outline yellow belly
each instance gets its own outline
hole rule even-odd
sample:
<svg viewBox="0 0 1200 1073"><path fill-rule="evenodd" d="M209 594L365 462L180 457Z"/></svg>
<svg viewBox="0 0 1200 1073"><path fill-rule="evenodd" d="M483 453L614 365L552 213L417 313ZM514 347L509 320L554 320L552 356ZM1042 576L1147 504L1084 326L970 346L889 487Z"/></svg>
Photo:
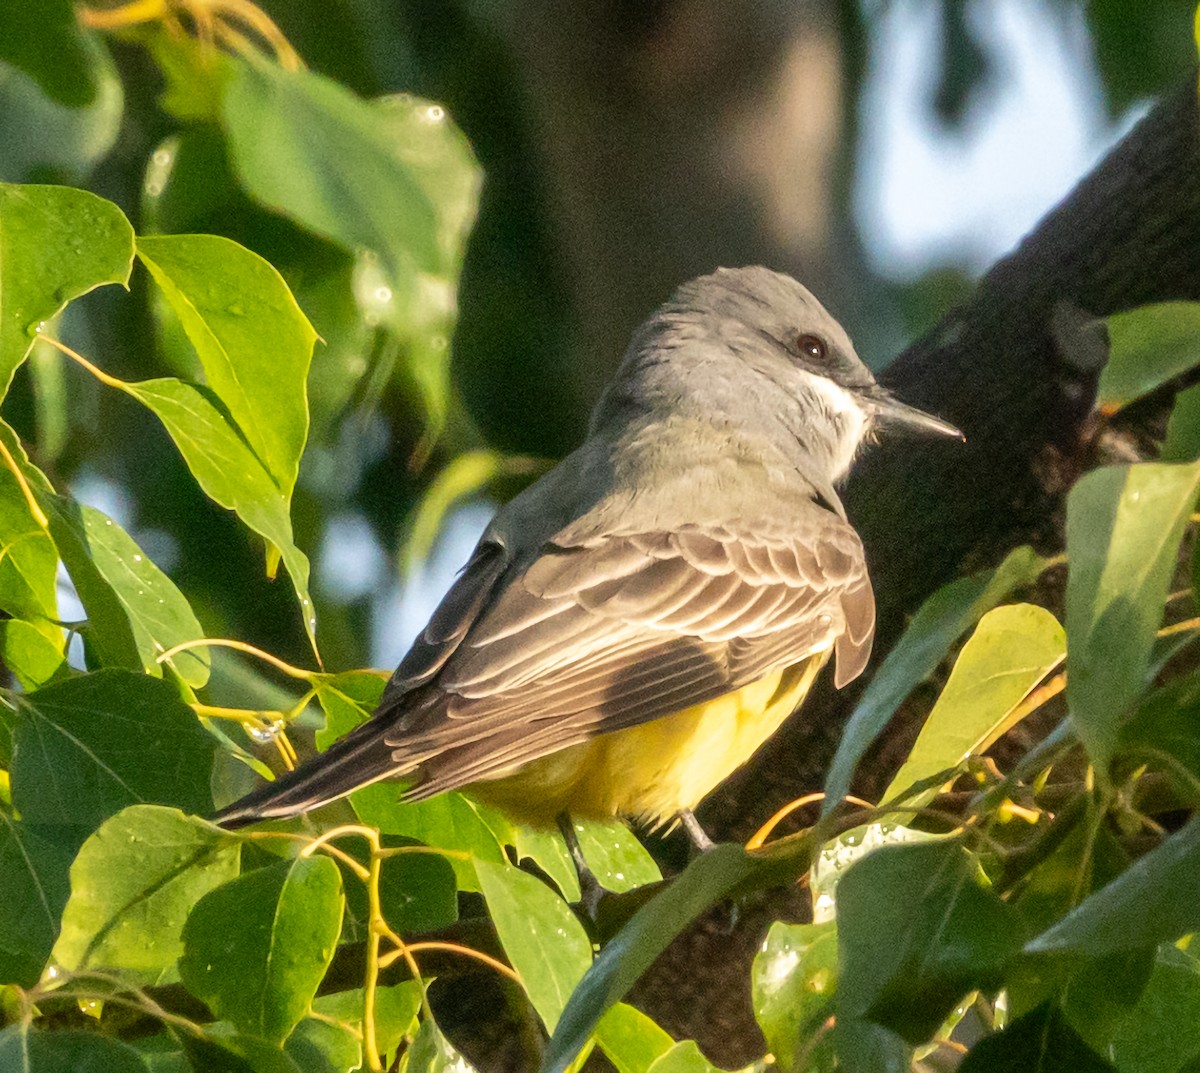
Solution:
<svg viewBox="0 0 1200 1073"><path fill-rule="evenodd" d="M578 818L624 816L655 824L666 822L683 809L692 809L716 786L750 758L800 704L829 654L820 652L794 667L777 669L756 682L715 699L641 725L603 735L533 761L509 776L468 786L469 793L508 812L515 820L547 826L565 811Z"/></svg>

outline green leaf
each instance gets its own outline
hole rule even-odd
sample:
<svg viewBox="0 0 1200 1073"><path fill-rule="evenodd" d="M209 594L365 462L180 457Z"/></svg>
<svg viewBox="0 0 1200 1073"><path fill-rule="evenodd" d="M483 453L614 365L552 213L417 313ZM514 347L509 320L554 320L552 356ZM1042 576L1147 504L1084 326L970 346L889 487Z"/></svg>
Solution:
<svg viewBox="0 0 1200 1073"><path fill-rule="evenodd" d="M1195 385L1178 393L1168 420L1166 434L1160 457L1161 461L1193 461L1200 457L1200 385Z"/></svg>
<svg viewBox="0 0 1200 1073"><path fill-rule="evenodd" d="M1161 942L1172 941L1200 927L1200 815L1132 864L1127 870L1081 903L1064 918L1025 945L1029 954L1069 954L1094 957L1153 946Z"/></svg>
<svg viewBox="0 0 1200 1073"><path fill-rule="evenodd" d="M87 638L104 666L143 671L160 678L164 671L157 657L182 642L199 639L205 635L188 602L170 580L118 524L98 510L43 491L37 497L48 518L50 534L88 615ZM208 680L209 660L204 649L189 649L171 658L170 665L187 684L199 688Z"/></svg>
<svg viewBox="0 0 1200 1073"><path fill-rule="evenodd" d="M1144 688L1147 669L1184 527L1196 498L1200 463L1189 465L1147 463L1130 466L1107 467L1085 475L1068 494L1066 531L1069 568L1066 591L1066 628L1070 651L1066 693L1069 711L1092 762L1105 778L1123 718Z"/></svg>
<svg viewBox="0 0 1200 1073"><path fill-rule="evenodd" d="M504 836L497 830L497 826L485 810L484 816L503 843L512 845L516 852L518 861L530 860L537 864L555 884L567 902L573 904L578 902L582 895L575 863L563 837L560 832L524 825L506 824Z"/></svg>
<svg viewBox="0 0 1200 1073"><path fill-rule="evenodd" d="M549 1031L553 1032L569 996L592 963L591 942L578 919L564 901L539 879L510 865L476 861L476 870L491 918L505 951L518 974L531 1002Z"/></svg>
<svg viewBox="0 0 1200 1073"><path fill-rule="evenodd" d="M394 931L403 934L430 932L453 924L459 918L455 875L448 859L428 852L405 852L383 859L380 869L380 894L382 914ZM368 911L366 886L347 869L345 877L346 911L345 925L356 935L364 937ZM345 851L365 866L369 864L369 849L362 841L345 846ZM385 835L381 840L384 848L391 849L412 845L412 840Z"/></svg>
<svg viewBox="0 0 1200 1073"><path fill-rule="evenodd" d="M283 495L290 499L308 432L306 385L316 334L280 275L267 261L229 239L213 235L139 236L136 251L180 320L201 361L208 387L217 395Z"/></svg>
<svg viewBox="0 0 1200 1073"><path fill-rule="evenodd" d="M244 523L267 540L269 546L279 551L300 602L305 628L315 651L315 618L308 588L310 562L294 543L289 495L281 490L209 389L171 378L163 378L124 385L120 387L156 414L179 449L192 474L208 496L222 506L237 513Z"/></svg>
<svg viewBox="0 0 1200 1073"><path fill-rule="evenodd" d="M50 644L56 644L61 653L63 646L63 630L52 621L58 618L56 587L58 555L51 539L32 515L29 505L14 476L7 466L0 466L0 610L15 618L28 620ZM18 445L14 435L3 437L10 450ZM19 466L25 459L22 452L14 454Z"/></svg>
<svg viewBox="0 0 1200 1073"><path fill-rule="evenodd" d="M386 683L378 674L360 671L352 671L337 674L315 676L312 683L316 690L317 699L326 717L325 726L315 734L316 747L322 751L349 731L369 718L377 706Z"/></svg>
<svg viewBox="0 0 1200 1073"><path fill-rule="evenodd" d="M951 646L964 631L1018 587L1033 583L1050 563L1027 546L1013 550L994 571L983 572L948 583L927 599L874 676L852 714L840 742L826 780L826 794L821 815L832 813L847 792L857 763L908 694L935 670Z"/></svg>
<svg viewBox="0 0 1200 1073"><path fill-rule="evenodd" d="M70 673L61 644L57 645L31 623L17 619L0 621L0 661L15 675L24 690L33 690L64 678Z"/></svg>
<svg viewBox="0 0 1200 1073"><path fill-rule="evenodd" d="M1109 1053L1119 1073L1175 1073L1200 1054L1200 962L1189 953L1166 944L1160 950L1148 983L1136 1006L1118 1028L1110 1045Z"/></svg>
<svg viewBox="0 0 1200 1073"><path fill-rule="evenodd" d="M245 874L207 893L195 906L184 929L184 952L178 968L185 985L217 1014L242 1031L276 1043L285 1040L306 1013L331 960L341 926L343 904L340 873L331 858L317 856L278 862Z"/></svg>
<svg viewBox="0 0 1200 1073"><path fill-rule="evenodd" d="M976 881L972 859L952 840L882 847L853 866L838 884L838 923L841 960L837 1003L840 1017L868 1018L915 1044L929 1040L966 992L998 986L1007 961L1020 949L1021 937L1015 911Z"/></svg>
<svg viewBox="0 0 1200 1073"><path fill-rule="evenodd" d="M634 1007L623 1003L617 1003L608 1010L597 1024L595 1034L596 1042L619 1073L645 1073L656 1060L670 1051L676 1041L649 1017Z"/></svg>
<svg viewBox="0 0 1200 1073"><path fill-rule="evenodd" d="M115 63L101 41L90 36L83 39L84 68L98 89L91 102L81 107L65 106L46 93L32 76L0 60L0 143L5 150L0 162L0 180L17 183L54 181L73 186L83 185L98 162L110 151L119 133L124 107L123 87ZM16 0L17 5L35 13L39 6L25 5Z"/></svg>
<svg viewBox="0 0 1200 1073"><path fill-rule="evenodd" d="M1001 1032L985 1038L975 1045L958 1068L958 1073L1112 1073L1113 1067L1088 1047L1066 1021L1059 1009L1046 1004L1018 1019Z"/></svg>
<svg viewBox="0 0 1200 1073"><path fill-rule="evenodd" d="M64 187L0 184L0 398L6 393L14 372L30 351L38 325L55 317L71 300L107 283L127 284L132 264L133 232L128 220L116 205L85 191Z"/></svg>
<svg viewBox="0 0 1200 1073"><path fill-rule="evenodd" d="M1148 760L1176 781L1177 790L1200 806L1200 674L1194 672L1179 676L1147 696L1120 730L1119 744L1121 752L1137 760ZM1179 778L1179 767L1192 778Z"/></svg>
<svg viewBox="0 0 1200 1073"><path fill-rule="evenodd" d="M285 1051L304 1073L349 1073L362 1067L362 1046L359 1038L349 1029L307 1016L300 1021L285 1044Z"/></svg>
<svg viewBox="0 0 1200 1073"><path fill-rule="evenodd" d="M194 1073L316 1073L310 1069L303 1069L275 1042L237 1031L235 1027L225 1022L218 1022L204 1027L204 1036L198 1038L189 1033L182 1034L184 1046Z"/></svg>
<svg viewBox="0 0 1200 1073"><path fill-rule="evenodd" d="M377 988L375 994L375 1024L377 1045L383 1054L390 1054L397 1049L403 1039L415 1030L415 1022L421 1006L422 983L412 980L397 985ZM360 1031L363 1019L364 991L360 989L319 996L313 1002L313 1010L324 1016L334 1018Z"/></svg>
<svg viewBox="0 0 1200 1073"><path fill-rule="evenodd" d="M639 909L619 933L606 944L576 988L561 1015L543 1061L542 1073L562 1073L588 1042L603 1014L624 996L675 937L697 917L737 889L756 889L788 882L804 871L812 860L807 841L799 846L752 855L733 843L718 845L693 861L683 873Z"/></svg>
<svg viewBox="0 0 1200 1073"><path fill-rule="evenodd" d="M401 1060L400 1073L473 1073L474 1069L444 1036L432 1019L426 1018L421 1023L418 1031Z"/></svg>
<svg viewBox="0 0 1200 1073"><path fill-rule="evenodd" d="M688 1040L675 1044L649 1067L648 1073L719 1073L716 1069L703 1055L695 1041Z"/></svg>
<svg viewBox="0 0 1200 1073"><path fill-rule="evenodd" d="M415 510L403 548L403 566L407 571L426 560L432 551L436 538L453 506L470 496L477 494L488 484L505 471L505 456L493 450L478 449L461 453L440 470L429 484Z"/></svg>
<svg viewBox="0 0 1200 1073"><path fill-rule="evenodd" d="M832 1012L831 1003L838 976L838 953L836 925L832 920L819 924L790 925L780 922L774 923L753 962L751 977L753 1003L756 1019L778 1064L786 1071L795 1068L798 1055L808 1052Z"/></svg>
<svg viewBox="0 0 1200 1073"><path fill-rule="evenodd" d="M1010 714L1044 677L1063 660L1066 650L1065 633L1053 614L1029 603L998 607L985 615L962 650L905 763L883 795L884 802L937 773L956 767L970 756L981 752L1011 727ZM905 800L907 805L922 806L938 795L936 787Z"/></svg>
<svg viewBox="0 0 1200 1073"><path fill-rule="evenodd" d="M116 1040L91 1032L70 1030L60 1031L31 1030L27 1023L17 1023L0 1032L0 1068L7 1073L149 1073L148 1066L136 1050Z"/></svg>
<svg viewBox="0 0 1200 1073"><path fill-rule="evenodd" d="M378 827L382 833L413 839L431 847L468 855L471 859L465 860L458 856L449 857L459 888L465 891L479 891L473 862L482 860L499 864L505 860L501 844L474 804L459 793L450 792L419 802L400 802L401 788L393 783L377 783L355 792L349 800L362 823Z"/></svg>
<svg viewBox="0 0 1200 1073"><path fill-rule="evenodd" d="M336 82L310 71L286 71L276 65L254 61L235 63L225 96L222 116L235 171L248 193L258 202L295 220L306 228L353 251L364 248L378 252L392 278L412 272L412 267L435 272L439 264L435 214L431 203L381 124L379 110Z"/></svg>
<svg viewBox="0 0 1200 1073"><path fill-rule="evenodd" d="M116 669L71 678L17 698L18 716L11 770L14 803L26 823L75 826L91 831L127 805L143 803L169 804L200 815L213 810L209 778L216 743L170 683Z"/></svg>
<svg viewBox="0 0 1200 1073"><path fill-rule="evenodd" d="M909 1073L913 1069L912 1050L899 1035L872 1021L841 1015L832 1029L833 1042L837 1060L834 1069L868 1073ZM820 1064L811 1073L828 1068L826 1053L822 1048L815 1056Z"/></svg>
<svg viewBox="0 0 1200 1073"><path fill-rule="evenodd" d="M238 874L241 840L201 820L158 806L134 806L113 817L85 842L71 867L71 894L62 918L62 930L51 957L68 970L91 968L119 970L146 984L158 982L171 973L183 948L182 935L187 914L201 896Z"/></svg>
<svg viewBox="0 0 1200 1073"><path fill-rule="evenodd" d="M77 19L74 6L69 0L45 0L33 6L18 0L0 0L0 24L5 29L0 35L0 58L33 77L48 96L65 106L79 108L88 105L96 96L97 88L90 65L86 36Z"/></svg>
<svg viewBox="0 0 1200 1073"><path fill-rule="evenodd" d="M1135 310L1110 316L1107 321L1111 356L1099 378L1095 407L1103 413L1113 413L1200 363L1200 303L1175 301L1144 306Z"/></svg>
<svg viewBox="0 0 1200 1073"><path fill-rule="evenodd" d="M603 888L616 893L622 893L640 886L660 881L662 876L657 864L624 821L614 819L608 821L588 820L575 823L575 833L585 859L594 876Z"/></svg>
<svg viewBox="0 0 1200 1073"><path fill-rule="evenodd" d="M40 977L58 933L60 919L69 894L68 872L72 856L71 850L43 837L34 829L0 810L0 983L15 983L26 988L32 987Z"/></svg>

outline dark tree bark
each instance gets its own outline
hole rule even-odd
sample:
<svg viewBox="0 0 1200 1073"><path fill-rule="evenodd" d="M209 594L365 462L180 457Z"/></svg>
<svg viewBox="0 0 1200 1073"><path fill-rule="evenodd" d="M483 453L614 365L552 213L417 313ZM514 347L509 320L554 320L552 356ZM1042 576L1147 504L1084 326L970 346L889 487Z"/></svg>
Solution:
<svg viewBox="0 0 1200 1073"><path fill-rule="evenodd" d="M895 360L884 379L904 399L956 422L967 434L966 445L912 441L880 445L858 468L845 496L850 518L864 538L879 603L877 653L887 652L909 614L938 586L969 566L993 564L1017 542L1054 543L1064 494L1091 456L1096 424L1090 415L1097 362L1081 322L1151 302L1200 298L1200 120L1195 79L1159 104L1031 234L983 277L973 298ZM740 908L733 925L728 910L716 911L678 939L639 985L633 1000L679 1038L695 1038L713 1061L730 1068L760 1057L765 1046L752 1018L748 985L750 962L771 920L802 918L805 900L793 889ZM823 690L745 770L712 797L700 818L717 839L744 839L786 801L820 786L856 692ZM876 754L860 773L860 787L869 797L886 783L893 766ZM902 717L884 736L906 737Z"/></svg>

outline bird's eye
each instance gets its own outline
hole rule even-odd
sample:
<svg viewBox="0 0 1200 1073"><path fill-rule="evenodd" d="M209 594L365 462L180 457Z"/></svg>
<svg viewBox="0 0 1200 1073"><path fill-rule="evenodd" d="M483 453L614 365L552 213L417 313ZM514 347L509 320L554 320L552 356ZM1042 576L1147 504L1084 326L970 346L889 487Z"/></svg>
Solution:
<svg viewBox="0 0 1200 1073"><path fill-rule="evenodd" d="M801 355L815 362L823 362L827 355L827 347L823 339L813 334L801 334L797 340L797 348Z"/></svg>

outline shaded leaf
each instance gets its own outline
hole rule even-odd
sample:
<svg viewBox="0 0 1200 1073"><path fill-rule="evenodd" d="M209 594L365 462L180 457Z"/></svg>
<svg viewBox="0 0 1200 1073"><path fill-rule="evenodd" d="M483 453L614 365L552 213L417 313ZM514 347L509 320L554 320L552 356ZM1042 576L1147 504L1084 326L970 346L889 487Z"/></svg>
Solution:
<svg viewBox="0 0 1200 1073"><path fill-rule="evenodd" d="M1094 957L1153 946L1161 942L1172 941L1200 927L1200 815L1135 862L1119 876L1078 905L1066 917L1027 943L1025 949L1030 954L1069 954Z"/></svg>
<svg viewBox="0 0 1200 1073"><path fill-rule="evenodd" d="M473 1068L445 1037L431 1018L424 1018L421 1023L418 1032L402 1057L399 1066L400 1073L473 1073Z"/></svg>
<svg viewBox="0 0 1200 1073"><path fill-rule="evenodd" d="M459 919L455 875L448 859L425 851L399 854L383 859L380 868L380 908L385 919L394 930L401 934L430 932L447 926ZM368 911L366 886L347 870L345 874L346 918L343 925L356 929L354 934L364 937ZM343 850L364 865L369 863L370 850L364 842L356 841L345 846ZM411 840L384 835L381 839L384 848L392 849L414 844Z"/></svg>
<svg viewBox="0 0 1200 1073"><path fill-rule="evenodd" d="M116 1040L91 1032L69 1030L61 1031L32 1030L26 1023L17 1023L0 1032L0 1068L7 1073L149 1073L146 1063L136 1050Z"/></svg>
<svg viewBox="0 0 1200 1073"><path fill-rule="evenodd" d="M28 825L0 810L0 983L15 983L23 987L32 987L40 977L58 933L60 919L69 894L68 872L72 857L71 850L43 837Z"/></svg>
<svg viewBox="0 0 1200 1073"><path fill-rule="evenodd" d="M970 856L954 841L885 846L856 863L838 884L838 923L841 957L837 999L839 1016L869 1018L915 1044L929 1039L968 991L998 986L1007 961L1020 949L1021 935L1015 911L976 881Z"/></svg>
<svg viewBox="0 0 1200 1073"><path fill-rule="evenodd" d="M348 1029L309 1016L300 1021L285 1044L285 1051L304 1073L349 1073L362 1067L362 1048L360 1040Z"/></svg>
<svg viewBox="0 0 1200 1073"><path fill-rule="evenodd" d="M489 913L505 951L518 974L531 1002L549 1031L553 1031L570 995L591 964L592 954L591 942L578 919L564 901L539 879L510 865L476 860L476 870Z"/></svg>
<svg viewBox="0 0 1200 1073"><path fill-rule="evenodd" d="M189 1034L183 1034L183 1042L192 1067L198 1073L315 1073L308 1069L302 1069L277 1043L237 1031L232 1025L221 1021L205 1027L203 1037L198 1038Z"/></svg>
<svg viewBox="0 0 1200 1073"><path fill-rule="evenodd" d="M1062 627L1051 613L1031 604L1017 604L997 608L985 614L959 654L952 671L905 762L882 797L885 802L919 782L962 763L970 756L982 752L1011 726L1009 718L1014 709L1065 656L1067 642ZM936 797L936 787L906 799L906 805L921 806Z"/></svg>
<svg viewBox="0 0 1200 1073"><path fill-rule="evenodd" d="M201 896L238 874L241 840L205 822L170 809L154 806L134 806L113 817L85 842L71 867L71 894L62 918L62 931L51 956L66 969L100 968L122 971L143 982L154 983L171 974L183 948L182 935L187 914Z"/></svg>
<svg viewBox="0 0 1200 1073"><path fill-rule="evenodd" d="M132 226L117 206L86 191L65 187L0 184L0 308L0 398L6 393L14 372L31 350L37 325L54 317L73 299L107 283L127 284L132 264L133 236Z"/></svg>
<svg viewBox="0 0 1200 1073"><path fill-rule="evenodd" d="M848 792L856 764L908 694L934 671L959 636L1018 587L1034 582L1049 563L1027 546L1012 551L996 569L959 579L940 589L925 601L896 645L873 676L846 727L828 773L822 815L828 815Z"/></svg>
<svg viewBox="0 0 1200 1073"><path fill-rule="evenodd" d="M159 678L164 670L156 657L176 645L205 636L188 602L170 580L118 524L98 510L48 493L40 493L37 497L49 520L49 531L88 616L87 638L105 666L144 671ZM172 657L171 666L187 684L198 688L207 682L209 661L204 649L191 649Z"/></svg>
<svg viewBox="0 0 1200 1073"><path fill-rule="evenodd" d="M1150 464L1108 467L1086 474L1068 494L1066 531L1069 568L1066 592L1066 627L1070 651L1066 694L1070 713L1092 762L1105 777L1122 720L1144 687L1145 677L1184 527L1195 501L1200 465Z"/></svg>
<svg viewBox="0 0 1200 1073"><path fill-rule="evenodd" d="M1195 385L1178 393L1168 420L1166 434L1160 457L1162 461L1192 461L1200 457L1200 385Z"/></svg>
<svg viewBox="0 0 1200 1073"><path fill-rule="evenodd" d="M262 258L229 239L211 235L139 236L136 250L179 319L200 360L208 387L217 395L284 497L290 499L308 432L308 409L305 388L316 335L278 271Z"/></svg>
<svg viewBox="0 0 1200 1073"><path fill-rule="evenodd" d="M1110 1056L1119 1073L1175 1073L1200 1054L1200 964L1194 955L1165 944L1159 951L1149 981L1136 1006L1118 1027L1110 1044Z"/></svg>
<svg viewBox="0 0 1200 1073"><path fill-rule="evenodd" d="M798 1055L807 1051L831 1014L831 1002L837 981L838 953L836 926L832 920L821 924L792 925L779 922L774 923L753 962L751 976L752 994L755 1017L777 1062L785 1070L794 1069Z"/></svg>
<svg viewBox="0 0 1200 1073"><path fill-rule="evenodd" d="M1178 791L1200 804L1200 674L1192 672L1175 678L1147 696L1120 730L1119 743L1121 751L1138 760L1147 760L1162 768L1168 776L1178 776L1178 765L1192 778L1176 778Z"/></svg>
<svg viewBox="0 0 1200 1073"><path fill-rule="evenodd" d="M45 0L34 6L18 0L0 0L0 24L5 30L0 36L0 58L34 78L47 95L65 107L79 108L90 104L98 92L87 46L87 36L77 20L74 7L70 0Z"/></svg>
<svg viewBox="0 0 1200 1073"><path fill-rule="evenodd" d="M1110 349L1109 359L1099 378L1095 407L1105 413L1113 413L1200 363L1200 303L1179 301L1147 305L1131 311L1110 316L1107 320Z"/></svg>
<svg viewBox="0 0 1200 1073"><path fill-rule="evenodd" d="M195 906L184 929L184 952L178 968L184 983L216 1013L246 1033L274 1042L283 1042L306 1013L331 960L341 926L343 904L340 873L331 858L314 856L279 862L244 874L207 893Z"/></svg>
<svg viewBox="0 0 1200 1073"><path fill-rule="evenodd" d="M832 1030L833 1040L839 1064L835 1068L864 1073L908 1073L912 1068L912 1050L899 1035L872 1021L860 1018L840 1016Z"/></svg>
<svg viewBox="0 0 1200 1073"><path fill-rule="evenodd" d="M170 378L123 384L121 388L156 414L179 449L192 474L208 496L224 508L234 511L248 527L263 536L281 557L299 599L305 628L315 651L315 617L308 587L310 569L308 559L294 543L289 494L281 491L276 482L209 389Z"/></svg>
<svg viewBox="0 0 1200 1073"><path fill-rule="evenodd" d="M1046 1004L1016 1020L1001 1032L984 1038L974 1046L959 1067L959 1073L1111 1073L1113 1067L1088 1047L1054 1006Z"/></svg>
<svg viewBox="0 0 1200 1073"><path fill-rule="evenodd" d="M419 269L433 272L439 266L435 215L430 201L397 152L374 107L334 81L309 71L290 72L272 64L251 61L234 63L221 114L235 171L248 193L257 201L353 251L364 248L378 252L393 277Z"/></svg>
<svg viewBox="0 0 1200 1073"><path fill-rule="evenodd" d="M150 803L173 805L200 815L212 811L209 775L216 744L169 682L115 669L71 678L20 697L11 770L14 802L26 823L74 826L90 831L129 804Z"/></svg>

